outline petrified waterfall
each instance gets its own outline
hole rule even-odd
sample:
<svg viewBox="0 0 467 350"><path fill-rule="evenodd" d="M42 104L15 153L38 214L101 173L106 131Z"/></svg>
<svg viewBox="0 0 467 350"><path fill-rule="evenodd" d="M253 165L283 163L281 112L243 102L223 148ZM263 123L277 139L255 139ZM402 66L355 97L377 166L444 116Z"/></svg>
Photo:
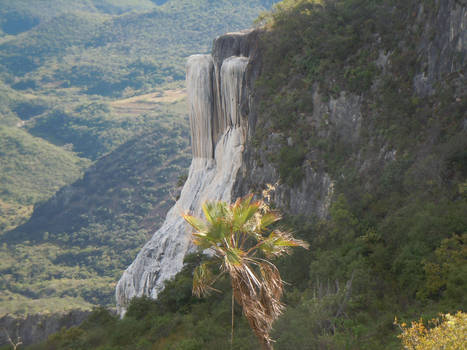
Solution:
<svg viewBox="0 0 467 350"><path fill-rule="evenodd" d="M218 200L231 201L232 189L241 164L246 132L246 121L241 115L241 103L245 89L245 72L249 58L237 55L221 58L208 55L193 55L188 60L186 73L189 108L193 158L187 179L179 199L169 212L162 226L145 245L132 263L126 270L118 283L116 290L117 308L120 315L124 314L129 301L132 297L146 295L155 299L164 286L164 281L171 278L182 269L184 255L194 248L191 242L191 232L180 214L188 212L200 216L202 203L208 200ZM241 32L230 35L243 35Z"/></svg>

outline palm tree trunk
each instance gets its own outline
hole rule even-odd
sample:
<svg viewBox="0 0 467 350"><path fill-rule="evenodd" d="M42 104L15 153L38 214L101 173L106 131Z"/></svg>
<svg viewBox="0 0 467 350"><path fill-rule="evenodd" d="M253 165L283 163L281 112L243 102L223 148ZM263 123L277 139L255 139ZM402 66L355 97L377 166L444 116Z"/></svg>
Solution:
<svg viewBox="0 0 467 350"><path fill-rule="evenodd" d="M232 350L233 343L234 329L234 293L232 288L232 294L231 311L231 334L230 345L230 349Z"/></svg>

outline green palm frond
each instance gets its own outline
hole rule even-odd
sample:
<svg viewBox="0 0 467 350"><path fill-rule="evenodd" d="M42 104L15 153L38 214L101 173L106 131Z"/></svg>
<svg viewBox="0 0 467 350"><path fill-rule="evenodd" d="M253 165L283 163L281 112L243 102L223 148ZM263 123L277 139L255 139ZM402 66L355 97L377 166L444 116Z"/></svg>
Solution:
<svg viewBox="0 0 467 350"><path fill-rule="evenodd" d="M212 219L214 220L208 225L208 229L206 233L206 238L212 242L213 244L217 244L222 242L228 234L231 226L227 221L222 218L216 218L218 217Z"/></svg>
<svg viewBox="0 0 467 350"><path fill-rule="evenodd" d="M197 231L199 231L196 233L204 232L207 230L207 226L204 221L198 218L187 214L183 214L182 217Z"/></svg>
<svg viewBox="0 0 467 350"><path fill-rule="evenodd" d="M228 248L225 250L225 254L224 259L225 259L224 263L228 271L230 271L231 270L233 266L241 266L243 263L243 258L245 254L242 250L234 248Z"/></svg>
<svg viewBox="0 0 467 350"><path fill-rule="evenodd" d="M193 233L193 238L192 240L194 244L200 247L200 249L204 250L212 247L212 243L210 240L206 239L206 235L205 234Z"/></svg>
<svg viewBox="0 0 467 350"><path fill-rule="evenodd" d="M288 254L291 252L290 248L295 247L301 247L307 249L309 248L309 244L307 242L294 238L291 233L278 230L275 230L270 233L270 235L266 238L259 244L257 248L263 252L267 257L277 257Z"/></svg>
<svg viewBox="0 0 467 350"><path fill-rule="evenodd" d="M270 225L280 220L282 216L277 212L271 211L264 214L259 217L257 230L261 232L265 231Z"/></svg>
<svg viewBox="0 0 467 350"><path fill-rule="evenodd" d="M233 229L236 231L241 231L248 222L259 210L260 205L259 202L251 203L252 199L252 195L250 195L238 200L232 206L232 217Z"/></svg>
<svg viewBox="0 0 467 350"><path fill-rule="evenodd" d="M227 203L223 202L208 202L210 201L203 203L202 208L203 212L206 218L209 223L213 223L217 218L224 218L228 216L227 213L228 209L226 208L228 207Z"/></svg>

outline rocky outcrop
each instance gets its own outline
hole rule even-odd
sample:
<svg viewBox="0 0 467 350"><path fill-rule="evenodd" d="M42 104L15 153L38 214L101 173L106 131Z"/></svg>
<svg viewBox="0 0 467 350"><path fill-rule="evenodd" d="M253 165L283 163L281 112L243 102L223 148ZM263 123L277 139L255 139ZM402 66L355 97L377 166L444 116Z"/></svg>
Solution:
<svg viewBox="0 0 467 350"><path fill-rule="evenodd" d="M67 313L45 314L37 314L25 316L24 317L14 316L8 314L0 318L0 346L9 342L5 333L5 330L10 337L14 342L19 337L24 345L28 345L38 343L47 339L47 337L57 332L64 327L67 328L81 324L89 315L89 311L74 310Z"/></svg>
<svg viewBox="0 0 467 350"><path fill-rule="evenodd" d="M421 3L411 25L406 31L420 31L420 39L416 42L401 42L400 47L416 45L416 54L420 63L420 70L413 78L414 91L421 96L432 95L437 82L450 74L465 74L467 45L467 3L463 0L435 0L431 3ZM316 83L313 87L312 113L306 117L307 122L316 130L318 138L325 139L333 136L345 141L351 148L355 148L355 157L354 161L362 173L371 167L380 168L386 163L396 159L395 151L383 143L378 154L361 156L358 148L362 141L361 133L365 115L364 106L369 103L366 97L343 91L336 96L323 96ZM273 203L284 212L294 215L316 216L322 218L327 216L334 189L334 181L324 168L314 165L314 150L308 148L305 162L302 166L304 174L298 183L291 186L280 182L272 195ZM261 140L261 145L256 145L249 138L240 171L242 175L238 177L235 189L236 196L242 195L253 189L262 189L268 183L276 183L280 177L276 164L270 160L270 156L279 153L284 144L294 148L294 141L283 134L272 133ZM391 66L392 51L382 52L374 63L384 72ZM256 128L256 104L260 101L252 100L249 104L253 110L250 114L250 131ZM436 7L436 11L429 11L428 6ZM262 125L269 125L268 120L262 120ZM256 71L261 70L261 65L256 64ZM463 125L467 125L467 117ZM377 88L378 82L372 87ZM256 62L262 61L257 57ZM465 90L465 86L459 90Z"/></svg>
<svg viewBox="0 0 467 350"><path fill-rule="evenodd" d="M248 130L248 119L250 87L248 66L253 48L250 44L255 31L228 34L215 39L213 55L196 55L189 57L187 65L187 87L190 110L190 121L193 158L188 177L178 201L168 214L162 226L142 249L134 261L127 269L118 283L116 290L117 308L121 316L125 313L129 300L136 296L147 295L155 299L162 289L166 280L172 278L183 266L183 258L193 247L188 226L181 215L188 212L200 216L201 206L206 200L216 200L231 201L233 185L242 162L242 155Z"/></svg>
<svg viewBox="0 0 467 350"><path fill-rule="evenodd" d="M427 22L425 16L428 4L420 4L415 23L423 27L423 35L417 47L420 59L424 61L424 70L417 75L414 80L414 87L418 94L422 96L434 93L434 83L446 74L452 73L460 70L466 66L467 34L467 3L463 0L436 0L430 6L437 6L436 16Z"/></svg>

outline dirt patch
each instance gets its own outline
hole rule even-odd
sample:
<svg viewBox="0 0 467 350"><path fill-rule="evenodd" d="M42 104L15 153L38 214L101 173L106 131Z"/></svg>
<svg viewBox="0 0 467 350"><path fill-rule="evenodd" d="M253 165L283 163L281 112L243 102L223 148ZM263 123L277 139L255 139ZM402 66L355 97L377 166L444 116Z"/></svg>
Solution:
<svg viewBox="0 0 467 350"><path fill-rule="evenodd" d="M157 106L173 103L183 100L186 96L186 89L177 89L175 90L168 90L161 92L156 92L132 97L111 102L110 104L114 112L121 114L140 115L156 109Z"/></svg>

